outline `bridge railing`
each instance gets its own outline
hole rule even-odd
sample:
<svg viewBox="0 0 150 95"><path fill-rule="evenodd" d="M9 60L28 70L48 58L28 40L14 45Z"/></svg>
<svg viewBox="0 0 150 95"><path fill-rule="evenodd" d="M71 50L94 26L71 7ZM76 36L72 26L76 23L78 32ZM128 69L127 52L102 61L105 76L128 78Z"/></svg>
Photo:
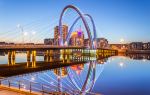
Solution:
<svg viewBox="0 0 150 95"><path fill-rule="evenodd" d="M85 92L72 89L70 89L63 87L60 88L54 85L43 84L35 82L30 81L14 80L10 79L12 80L8 79L0 79L0 85L2 85L6 86L10 88L15 88L19 90L21 90L32 93L33 92L38 92L43 94L45 93L50 94L65 95L78 95L82 94L87 95L101 95L101 94L90 92Z"/></svg>

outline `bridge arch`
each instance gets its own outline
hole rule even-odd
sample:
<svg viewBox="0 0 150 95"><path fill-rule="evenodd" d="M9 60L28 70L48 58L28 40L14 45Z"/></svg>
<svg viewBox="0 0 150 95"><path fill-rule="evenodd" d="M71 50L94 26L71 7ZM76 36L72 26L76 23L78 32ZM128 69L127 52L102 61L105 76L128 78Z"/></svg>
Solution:
<svg viewBox="0 0 150 95"><path fill-rule="evenodd" d="M84 16L80 10L76 7L72 5L69 5L65 7L62 12L60 16L59 23L59 29L60 37L59 42L62 47L64 44L62 36L62 18L64 14L67 9L72 9L76 11L81 18L87 32L89 40L90 48L92 48L92 39L90 29L88 25L86 20L85 20Z"/></svg>
<svg viewBox="0 0 150 95"><path fill-rule="evenodd" d="M91 42L92 45L92 48L96 48L96 44L93 43L96 42L94 43L98 42L96 40L97 37L95 24L93 18L88 14L83 14L84 17L88 17L90 20L92 24L93 30L93 35L94 33L93 37L91 36L92 37L91 40L92 44ZM73 23L69 30L68 34L66 38L65 44L67 44L68 45L71 34L73 29L75 25L80 19L81 17L80 16L77 18L76 19Z"/></svg>

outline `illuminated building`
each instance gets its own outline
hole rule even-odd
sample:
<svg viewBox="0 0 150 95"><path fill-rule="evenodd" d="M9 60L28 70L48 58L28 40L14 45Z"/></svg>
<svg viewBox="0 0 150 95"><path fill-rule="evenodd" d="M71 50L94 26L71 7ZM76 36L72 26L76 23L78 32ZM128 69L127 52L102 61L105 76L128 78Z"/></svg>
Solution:
<svg viewBox="0 0 150 95"><path fill-rule="evenodd" d="M59 26L57 26L54 28L54 41L55 41L55 45L59 45L59 38L60 38L60 34L59 34ZM64 25L62 26L62 38L63 38L63 41L65 41L68 33L68 26L67 25ZM64 43L64 42L63 43Z"/></svg>
<svg viewBox="0 0 150 95"><path fill-rule="evenodd" d="M70 40L70 45L75 46L84 46L84 33L80 30L78 31L72 32Z"/></svg>

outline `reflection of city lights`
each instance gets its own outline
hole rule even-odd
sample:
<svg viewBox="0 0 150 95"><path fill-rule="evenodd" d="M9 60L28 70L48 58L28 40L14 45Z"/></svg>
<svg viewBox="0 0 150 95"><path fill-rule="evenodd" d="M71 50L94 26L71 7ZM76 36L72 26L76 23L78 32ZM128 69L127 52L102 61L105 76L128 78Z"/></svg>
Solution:
<svg viewBox="0 0 150 95"><path fill-rule="evenodd" d="M124 63L122 62L120 62L119 65L120 67L124 67Z"/></svg>
<svg viewBox="0 0 150 95"><path fill-rule="evenodd" d="M111 58L112 62L114 59L115 58Z"/></svg>
<svg viewBox="0 0 150 95"><path fill-rule="evenodd" d="M122 37L120 40L120 43L123 43L124 41L124 39Z"/></svg>
<svg viewBox="0 0 150 95"><path fill-rule="evenodd" d="M108 60L108 64L109 63L112 61Z"/></svg>
<svg viewBox="0 0 150 95"><path fill-rule="evenodd" d="M146 62L146 59L141 60L144 62Z"/></svg>
<svg viewBox="0 0 150 95"><path fill-rule="evenodd" d="M36 79L33 77L30 79L33 81Z"/></svg>
<svg viewBox="0 0 150 95"><path fill-rule="evenodd" d="M57 76L57 79L60 79L60 76Z"/></svg>
<svg viewBox="0 0 150 95"><path fill-rule="evenodd" d="M24 89L26 89L26 86L23 86Z"/></svg>

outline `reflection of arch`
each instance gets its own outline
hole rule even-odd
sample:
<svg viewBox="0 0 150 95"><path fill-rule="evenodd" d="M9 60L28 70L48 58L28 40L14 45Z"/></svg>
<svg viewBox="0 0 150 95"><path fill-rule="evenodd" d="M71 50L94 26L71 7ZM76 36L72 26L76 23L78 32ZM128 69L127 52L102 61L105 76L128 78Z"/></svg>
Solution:
<svg viewBox="0 0 150 95"><path fill-rule="evenodd" d="M92 23L93 31L94 37L90 40L93 42L94 41L95 42L97 37L96 30L96 29L93 18L88 14L84 14L84 18L85 16L89 17L89 18ZM66 42L68 46L69 41L73 28L78 21L79 21L81 17L78 17L74 22L70 28L69 32L68 33L65 43L66 45ZM96 43L93 47L96 48L96 45L95 47Z"/></svg>
<svg viewBox="0 0 150 95"><path fill-rule="evenodd" d="M94 62L90 62L88 68L87 75L86 73L86 78L81 88L80 88L74 79L75 78L70 77L74 74L70 72L71 69L68 68L68 73L69 71L68 75L69 78L71 82L80 92L80 94L83 94L87 92L88 93L89 91L90 93L95 83L96 77L96 65L95 60Z"/></svg>
<svg viewBox="0 0 150 95"><path fill-rule="evenodd" d="M69 5L65 7L62 12L59 20L59 29L60 37L59 41L60 45L64 45L63 39L62 36L62 18L63 16L65 11L70 8L76 11L81 18L84 25L86 29L88 35L90 46L91 49L92 47L92 39L89 26L88 26L87 22L84 17L82 13L81 13L79 9L72 5Z"/></svg>

